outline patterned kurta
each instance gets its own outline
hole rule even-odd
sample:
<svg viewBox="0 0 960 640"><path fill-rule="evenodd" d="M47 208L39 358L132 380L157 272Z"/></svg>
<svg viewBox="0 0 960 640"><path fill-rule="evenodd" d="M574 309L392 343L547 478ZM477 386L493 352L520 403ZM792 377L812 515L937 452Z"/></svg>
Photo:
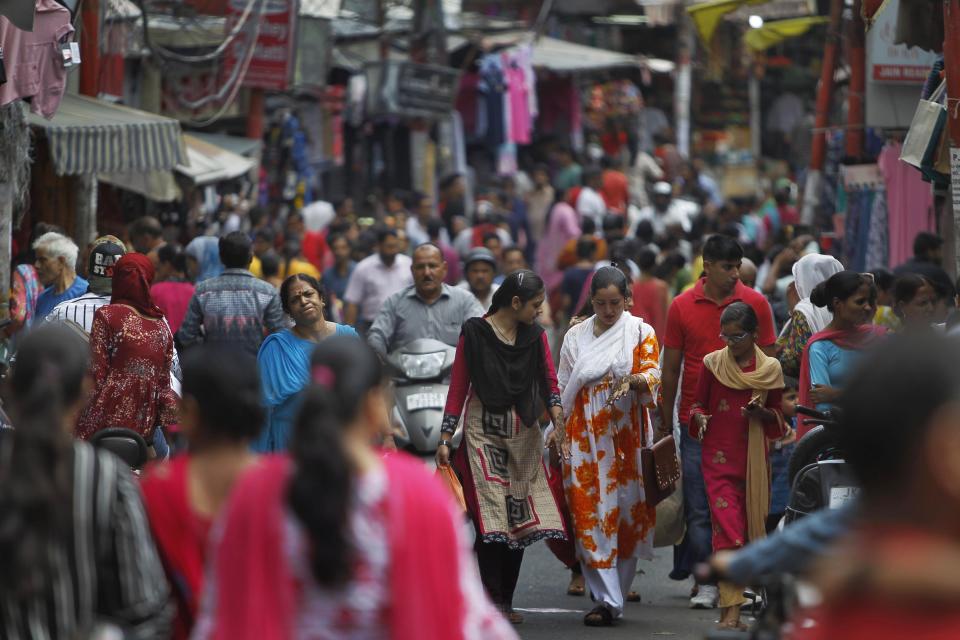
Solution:
<svg viewBox="0 0 960 640"><path fill-rule="evenodd" d="M641 470L641 449L643 444L652 442L653 432L648 411L655 409L660 384L659 345L653 329L644 324L632 343L623 345L634 353L631 375L643 375L651 393L638 394L632 391L612 406L607 406L607 400L617 381L610 373L594 383L580 388L567 421L567 429L571 443L572 459L564 465L564 483L580 560L589 567L603 569L616 567L618 559L652 558L652 541L655 525L656 509L646 502ZM566 386L577 357L592 357L591 353L578 353L577 333L593 329L593 323L587 322L570 329L561 352L559 376L561 387Z"/></svg>
<svg viewBox="0 0 960 640"><path fill-rule="evenodd" d="M173 357L173 337L164 319L144 318L128 306L111 304L100 308L95 314L90 340L92 355L91 370L95 383L95 389L89 404L79 418L76 437L87 439L99 430L110 427L123 427L137 431L149 441L156 426L168 425L176 421L176 397L171 389L169 380Z"/></svg>

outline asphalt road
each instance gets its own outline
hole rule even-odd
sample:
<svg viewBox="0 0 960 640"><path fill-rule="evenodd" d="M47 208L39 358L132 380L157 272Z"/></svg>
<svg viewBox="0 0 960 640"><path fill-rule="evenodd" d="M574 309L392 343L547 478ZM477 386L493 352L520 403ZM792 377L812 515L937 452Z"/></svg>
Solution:
<svg viewBox="0 0 960 640"><path fill-rule="evenodd" d="M719 616L718 611L696 611L688 609L690 582L673 582L667 576L672 564L672 552L670 548L657 550L657 558L652 562L640 562L639 569L645 572L634 580L633 588L642 594L643 603L627 603L625 617L610 628L589 628L582 624L583 615L593 606L588 597L573 597L565 595L570 573L554 558L544 543L537 543L527 550L513 606L524 614L525 622L516 628L523 640L552 640L590 638L609 639L641 639L702 640L713 627Z"/></svg>

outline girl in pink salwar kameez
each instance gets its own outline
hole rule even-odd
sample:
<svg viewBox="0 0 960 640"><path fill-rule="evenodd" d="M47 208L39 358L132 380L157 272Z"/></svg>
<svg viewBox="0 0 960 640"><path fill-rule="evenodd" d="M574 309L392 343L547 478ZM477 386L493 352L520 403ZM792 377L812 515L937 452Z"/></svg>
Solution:
<svg viewBox="0 0 960 640"><path fill-rule="evenodd" d="M721 315L721 336L728 346L705 357L690 420L691 435L702 441L702 467L711 513L714 551L737 549L765 535L765 522L770 500L770 475L767 460L767 440L781 438L786 430L781 411L783 377L779 362L765 355L755 344L758 322L753 308L743 303L733 303ZM739 610L743 600L741 586L720 582L721 627L740 629Z"/></svg>

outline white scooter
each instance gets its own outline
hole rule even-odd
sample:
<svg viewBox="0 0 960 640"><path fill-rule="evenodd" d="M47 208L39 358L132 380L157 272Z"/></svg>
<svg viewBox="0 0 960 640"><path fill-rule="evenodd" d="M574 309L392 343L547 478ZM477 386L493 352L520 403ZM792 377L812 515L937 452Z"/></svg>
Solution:
<svg viewBox="0 0 960 640"><path fill-rule="evenodd" d="M392 417L396 429L395 438L397 447L423 456L435 453L438 445L451 372L455 356L455 349L447 344L431 339L416 339L396 349L388 355L387 362L390 366L394 387L394 405ZM458 446L463 434L459 428L454 438L454 446Z"/></svg>

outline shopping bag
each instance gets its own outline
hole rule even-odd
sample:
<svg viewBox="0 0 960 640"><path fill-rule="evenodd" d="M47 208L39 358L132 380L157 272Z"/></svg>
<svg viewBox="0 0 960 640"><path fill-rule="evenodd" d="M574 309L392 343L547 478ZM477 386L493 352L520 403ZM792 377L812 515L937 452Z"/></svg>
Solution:
<svg viewBox="0 0 960 640"><path fill-rule="evenodd" d="M900 159L905 162L919 169L923 170L925 163L927 167L932 166L932 158L945 128L947 114L946 107L940 103L946 91L946 85L944 81L933 93L928 100L920 100L902 147Z"/></svg>
<svg viewBox="0 0 960 640"><path fill-rule="evenodd" d="M682 480L677 483L677 489L668 497L656 506L656 523L654 537L654 547L658 548L677 545L683 540L686 530L683 501Z"/></svg>
<svg viewBox="0 0 960 640"><path fill-rule="evenodd" d="M436 474L449 489L460 509L466 512L466 505L463 490L459 480L450 465L444 465L437 468Z"/></svg>

